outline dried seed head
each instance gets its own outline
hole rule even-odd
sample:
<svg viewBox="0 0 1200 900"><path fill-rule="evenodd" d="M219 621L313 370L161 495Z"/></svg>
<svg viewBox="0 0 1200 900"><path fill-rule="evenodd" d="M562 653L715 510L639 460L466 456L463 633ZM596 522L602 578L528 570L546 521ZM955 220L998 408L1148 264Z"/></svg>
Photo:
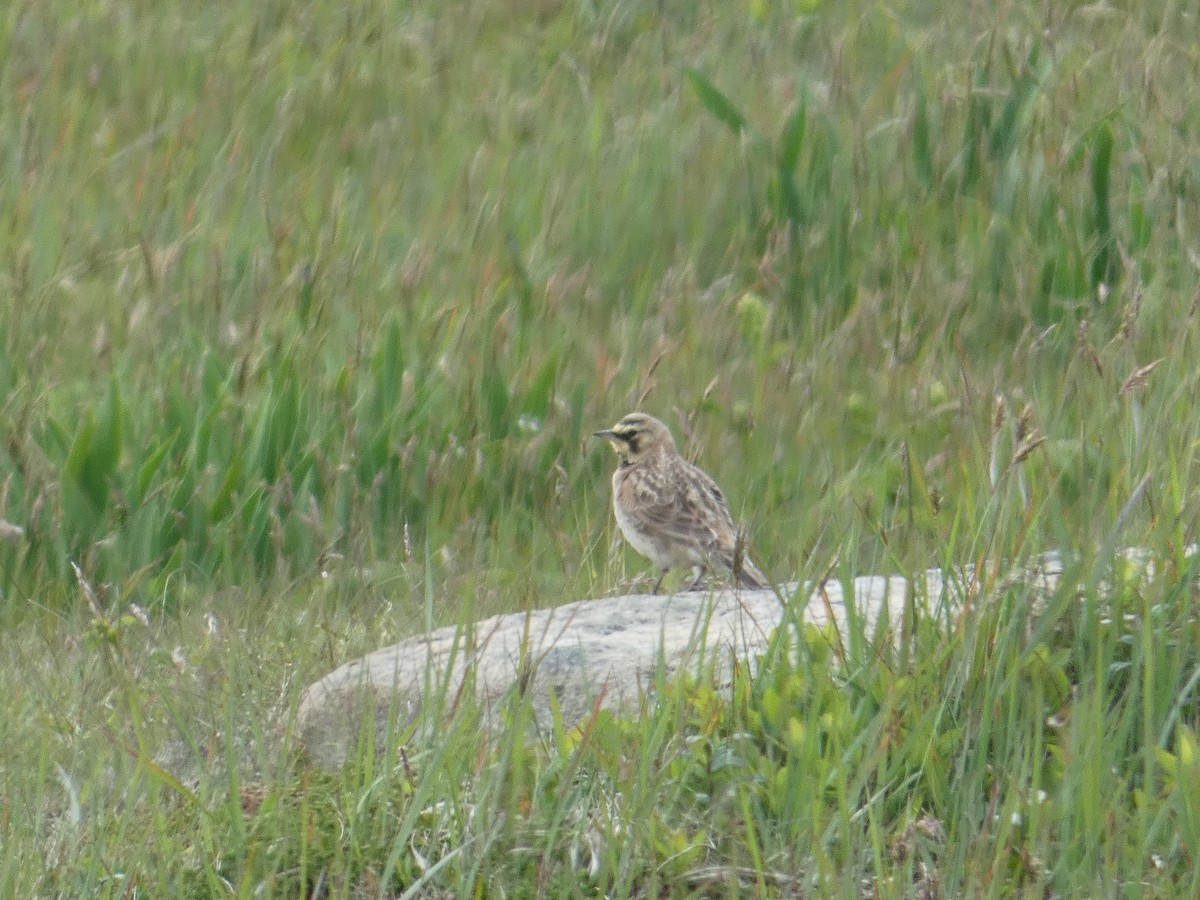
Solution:
<svg viewBox="0 0 1200 900"><path fill-rule="evenodd" d="M102 618L102 612L99 599L96 592L91 584L85 576L82 569L73 559L70 563L76 578L78 584L93 615L97 618Z"/></svg>
<svg viewBox="0 0 1200 900"><path fill-rule="evenodd" d="M1027 402L1023 407L1017 422L1016 435L1018 443L1024 441L1027 435L1031 434L1030 424L1033 418L1033 409Z"/></svg>
<svg viewBox="0 0 1200 900"><path fill-rule="evenodd" d="M1127 341L1134 337L1144 295L1143 287L1139 279L1135 287L1133 298L1125 311L1122 324L1122 332Z"/></svg>
<svg viewBox="0 0 1200 900"><path fill-rule="evenodd" d="M1040 447L1045 444L1045 436L1035 430L1019 443L1014 452L1013 463L1018 464L1023 463L1032 453Z"/></svg>
<svg viewBox="0 0 1200 900"><path fill-rule="evenodd" d="M1149 375L1164 361L1165 357L1160 358L1134 371L1126 380L1120 389L1119 393L1124 394L1144 385Z"/></svg>
<svg viewBox="0 0 1200 900"><path fill-rule="evenodd" d="M1098 375L1103 376L1104 373L1102 365L1094 348L1088 338L1088 332L1089 322L1086 318L1081 320L1079 326L1077 334L1078 344L1087 355Z"/></svg>

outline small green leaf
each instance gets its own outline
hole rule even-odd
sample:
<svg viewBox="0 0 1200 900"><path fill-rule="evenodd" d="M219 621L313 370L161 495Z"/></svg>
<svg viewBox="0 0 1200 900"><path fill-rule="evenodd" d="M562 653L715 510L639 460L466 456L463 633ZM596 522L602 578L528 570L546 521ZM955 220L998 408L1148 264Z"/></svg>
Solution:
<svg viewBox="0 0 1200 900"><path fill-rule="evenodd" d="M1097 131L1093 148L1091 181L1095 206L1097 231L1105 232L1109 230L1110 215L1109 210L1112 154L1114 141L1113 133L1110 125L1106 122Z"/></svg>
<svg viewBox="0 0 1200 900"><path fill-rule="evenodd" d="M71 441L62 425L52 417L47 417L38 436L38 442L44 452L53 459L58 460L69 453L71 446Z"/></svg>
<svg viewBox="0 0 1200 900"><path fill-rule="evenodd" d="M1111 169L1114 139L1111 127L1106 121L1098 130L1093 144L1091 176L1094 208L1094 228L1097 244L1091 267L1092 284L1111 283L1116 274L1116 266L1110 207Z"/></svg>
<svg viewBox="0 0 1200 900"><path fill-rule="evenodd" d="M780 166L776 180L771 186L771 203L775 217L796 224L801 224L803 216L798 189L792 171Z"/></svg>
<svg viewBox="0 0 1200 900"><path fill-rule="evenodd" d="M393 319L388 325L377 346L373 366L375 378L374 391L375 417L377 421L385 421L393 414L400 404L402 396L403 376L405 361L401 330L398 322Z"/></svg>
<svg viewBox="0 0 1200 900"><path fill-rule="evenodd" d="M123 407L117 382L115 376L111 382L107 402L102 405L99 416L83 457L81 468L78 474L81 479L81 486L90 497L98 510L103 510L107 505L112 480L116 473L122 450L122 427Z"/></svg>
<svg viewBox="0 0 1200 900"><path fill-rule="evenodd" d="M81 482L91 451L91 447L95 432L95 425L94 418L90 412L86 412L80 426L70 444L64 469L66 474L76 482Z"/></svg>
<svg viewBox="0 0 1200 900"><path fill-rule="evenodd" d="M1153 229L1152 217L1148 214L1146 202L1147 186L1145 171L1141 166L1132 166L1129 173L1129 216L1131 251L1139 251L1148 245L1152 237Z"/></svg>
<svg viewBox="0 0 1200 900"><path fill-rule="evenodd" d="M544 365L540 368L529 387L524 393L521 406L526 413L543 419L548 415L558 380L560 356L558 350L550 353L549 357Z"/></svg>
<svg viewBox="0 0 1200 900"><path fill-rule="evenodd" d="M1177 728L1176 734L1177 742L1177 752L1180 766L1185 769L1195 770L1200 762L1200 753L1198 749L1197 740L1193 732L1185 724L1180 724Z"/></svg>
<svg viewBox="0 0 1200 900"><path fill-rule="evenodd" d="M133 502L140 504L146 495L154 478L174 443L175 437L174 435L155 448L145 460L138 471L135 482L137 495Z"/></svg>
<svg viewBox="0 0 1200 900"><path fill-rule="evenodd" d="M792 112L785 123L780 140L779 156L779 163L780 169L790 172L794 172L803 148L807 123L807 104L802 102Z"/></svg>
<svg viewBox="0 0 1200 900"><path fill-rule="evenodd" d="M242 479L242 456L240 452L235 452L226 470L225 475L218 490L209 505L209 514L211 521L218 522L224 519L231 509L233 496Z"/></svg>
<svg viewBox="0 0 1200 900"><path fill-rule="evenodd" d="M767 688L763 693L759 705L766 723L769 728L776 732L782 726L784 718L783 699L779 692L773 688Z"/></svg>
<svg viewBox="0 0 1200 900"><path fill-rule="evenodd" d="M1177 779L1179 775L1179 760L1175 755L1161 748L1156 747L1154 750L1157 761L1165 774L1172 779Z"/></svg>
<svg viewBox="0 0 1200 900"><path fill-rule="evenodd" d="M192 440L192 445L194 457L192 461L195 466L201 469L208 465L209 457L210 439L214 424L224 407L224 387L213 399L211 408L205 413L198 410L197 421Z"/></svg>
<svg viewBox="0 0 1200 900"><path fill-rule="evenodd" d="M685 70L685 74L702 104L707 110L736 134L749 130L749 125L746 119L730 99L697 69L689 67Z"/></svg>

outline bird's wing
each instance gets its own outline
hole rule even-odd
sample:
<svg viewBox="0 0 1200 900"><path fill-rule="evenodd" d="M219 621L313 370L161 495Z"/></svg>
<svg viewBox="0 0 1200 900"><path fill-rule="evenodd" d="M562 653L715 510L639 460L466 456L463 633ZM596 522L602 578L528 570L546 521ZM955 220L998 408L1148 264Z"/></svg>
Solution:
<svg viewBox="0 0 1200 900"><path fill-rule="evenodd" d="M719 487L707 473L695 466L687 464L691 471L690 488L687 494L692 496L685 502L704 513L700 517L713 525L709 530L709 540L703 543L707 555L732 572L736 570L737 578L745 587L765 589L769 584L766 578L739 544L738 534L726 501Z"/></svg>
<svg viewBox="0 0 1200 900"><path fill-rule="evenodd" d="M728 508L727 502L720 488L708 474L687 462L692 477L688 479L689 489L685 493L685 504L698 511L698 517L708 523L712 538L708 548L709 552L732 548L736 537L735 526Z"/></svg>
<svg viewBox="0 0 1200 900"><path fill-rule="evenodd" d="M695 547L704 555L719 558L724 550L734 548L735 531L722 493L713 480L699 469L679 460L686 468L674 473L677 477L661 478L639 477L631 479L630 489L633 494L626 513L642 525L642 530L660 535L672 543Z"/></svg>

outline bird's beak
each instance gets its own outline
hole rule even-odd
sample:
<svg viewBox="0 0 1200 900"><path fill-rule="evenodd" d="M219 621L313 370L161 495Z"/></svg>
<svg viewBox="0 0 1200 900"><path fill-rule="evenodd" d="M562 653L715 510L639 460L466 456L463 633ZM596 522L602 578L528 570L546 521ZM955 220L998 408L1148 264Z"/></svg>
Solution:
<svg viewBox="0 0 1200 900"><path fill-rule="evenodd" d="M616 454L623 459L629 451L629 445L627 440L620 436L610 429L607 429L594 432L594 436L607 440Z"/></svg>

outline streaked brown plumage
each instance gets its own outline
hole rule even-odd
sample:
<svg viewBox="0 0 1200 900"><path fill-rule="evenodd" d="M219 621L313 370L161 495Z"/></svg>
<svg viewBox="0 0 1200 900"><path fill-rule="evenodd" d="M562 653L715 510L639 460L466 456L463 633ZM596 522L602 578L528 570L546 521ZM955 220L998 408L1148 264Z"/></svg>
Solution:
<svg viewBox="0 0 1200 900"><path fill-rule="evenodd" d="M660 420L638 411L625 416L611 428L594 433L610 442L621 460L612 478L614 513L624 537L635 549L663 570L653 590L656 594L669 568L690 567L697 573L690 589L698 587L706 571L724 570L732 573L742 586L758 589L768 588L770 583L744 552L722 492L711 477L679 455L669 429Z"/></svg>

